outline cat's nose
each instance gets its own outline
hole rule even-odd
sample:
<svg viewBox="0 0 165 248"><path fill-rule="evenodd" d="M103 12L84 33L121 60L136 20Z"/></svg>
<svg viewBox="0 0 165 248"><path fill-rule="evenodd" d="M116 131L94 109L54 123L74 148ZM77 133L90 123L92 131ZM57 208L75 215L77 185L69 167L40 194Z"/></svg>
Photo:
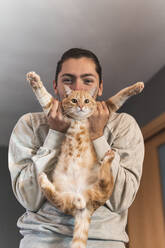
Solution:
<svg viewBox="0 0 165 248"><path fill-rule="evenodd" d="M83 108L83 107L80 103L78 106L81 111Z"/></svg>

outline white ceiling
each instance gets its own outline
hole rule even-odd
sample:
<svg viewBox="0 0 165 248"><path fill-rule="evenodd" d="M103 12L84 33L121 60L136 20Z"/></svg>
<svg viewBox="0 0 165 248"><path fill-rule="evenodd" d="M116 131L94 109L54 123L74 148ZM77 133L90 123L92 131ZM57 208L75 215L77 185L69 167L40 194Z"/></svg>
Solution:
<svg viewBox="0 0 165 248"><path fill-rule="evenodd" d="M165 56L165 0L80 0L1 0L0 3L0 103L0 144L7 144L9 139L10 133L17 120L22 114L41 110L30 88L25 80L25 74L29 71L33 70L40 74L48 89L52 91L52 82L54 77L56 64L64 50L73 47L79 47L90 49L96 53L100 59L103 68L104 88L104 98L109 97L120 89L136 81L146 81L154 75L160 68L164 66Z"/></svg>

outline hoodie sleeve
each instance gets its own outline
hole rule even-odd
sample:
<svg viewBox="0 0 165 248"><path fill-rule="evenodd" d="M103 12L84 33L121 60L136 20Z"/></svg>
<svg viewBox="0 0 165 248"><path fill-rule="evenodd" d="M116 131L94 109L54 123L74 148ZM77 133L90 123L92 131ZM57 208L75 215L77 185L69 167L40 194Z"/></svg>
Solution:
<svg viewBox="0 0 165 248"><path fill-rule="evenodd" d="M64 137L64 134L50 129L42 146L38 147L35 141L35 134L33 128L31 114L29 113L24 115L19 119L12 132L9 144L8 160L12 186L15 195L17 199L21 204L25 208L31 211L37 211L45 199L38 184L38 180L37 179L40 172L45 171L49 172L56 162L60 147Z"/></svg>
<svg viewBox="0 0 165 248"><path fill-rule="evenodd" d="M111 144L108 143L106 138L103 136L93 141L94 146L99 159L102 159L106 151L112 148L115 152L115 157L112 163L112 171L114 179L114 187L113 192L110 198L106 203L110 210L116 212L121 212L129 208L133 201L135 197L140 184L140 181L142 173L142 168L144 156L144 143L141 131L137 123L133 117L127 114L122 113L114 120L109 122L108 127L112 137Z"/></svg>

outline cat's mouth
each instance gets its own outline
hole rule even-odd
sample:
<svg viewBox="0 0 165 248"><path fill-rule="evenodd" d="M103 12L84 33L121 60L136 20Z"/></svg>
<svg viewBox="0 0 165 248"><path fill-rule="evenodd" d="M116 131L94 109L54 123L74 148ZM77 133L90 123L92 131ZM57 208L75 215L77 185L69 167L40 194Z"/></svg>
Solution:
<svg viewBox="0 0 165 248"><path fill-rule="evenodd" d="M89 111L81 109L82 110L77 110L76 112L68 114L70 115L70 117L77 119L86 119L87 118L92 114L91 111Z"/></svg>
<svg viewBox="0 0 165 248"><path fill-rule="evenodd" d="M77 117L82 117L87 118L87 115L90 113L87 113L87 112L83 110L80 110L76 112L75 115Z"/></svg>
<svg viewBox="0 0 165 248"><path fill-rule="evenodd" d="M77 111L79 113L84 112L82 113L86 113L86 111L82 109Z"/></svg>
<svg viewBox="0 0 165 248"><path fill-rule="evenodd" d="M85 115L83 116L91 114L91 111L89 110L83 109L79 109L81 110L77 110L76 113L76 114L81 115Z"/></svg>

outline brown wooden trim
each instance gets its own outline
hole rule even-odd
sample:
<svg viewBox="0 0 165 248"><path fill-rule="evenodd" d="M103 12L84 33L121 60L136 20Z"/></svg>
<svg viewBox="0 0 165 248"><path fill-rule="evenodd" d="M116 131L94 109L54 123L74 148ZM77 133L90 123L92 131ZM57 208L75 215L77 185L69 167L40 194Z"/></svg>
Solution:
<svg viewBox="0 0 165 248"><path fill-rule="evenodd" d="M142 132L144 139L145 140L149 139L151 137L164 129L165 129L165 113L161 114L160 116L156 118L148 124L143 127L142 128Z"/></svg>

